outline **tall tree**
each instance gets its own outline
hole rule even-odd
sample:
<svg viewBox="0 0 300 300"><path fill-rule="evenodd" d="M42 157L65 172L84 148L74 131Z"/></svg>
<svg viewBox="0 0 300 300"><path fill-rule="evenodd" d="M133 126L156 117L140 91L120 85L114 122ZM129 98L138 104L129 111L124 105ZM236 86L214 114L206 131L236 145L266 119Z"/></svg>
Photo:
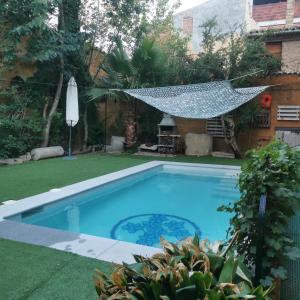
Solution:
<svg viewBox="0 0 300 300"><path fill-rule="evenodd" d="M0 26L5 29L1 40L2 50L2 62L5 68L12 68L18 61L29 62L36 64L38 71L34 78L30 81L32 85L36 85L40 93L40 101L44 103L43 111L44 123L42 146L46 146L49 144L51 128L59 106L65 79L68 79L82 64L82 60L77 59L84 48L84 43L86 36L80 32L80 17L81 1L61 0L51 0L47 1L33 0L23 0L21 1L9 0L3 5L4 9L1 12L2 22ZM42 80L45 83L41 89L40 83ZM17 50L22 48L22 52Z"/></svg>
<svg viewBox="0 0 300 300"><path fill-rule="evenodd" d="M145 21L149 12L150 4L154 2L152 0L103 0L103 6L107 18L108 28L108 37L109 41L115 42L119 40L125 43L129 47L134 47L135 43L140 40L142 36L146 30L145 25Z"/></svg>
<svg viewBox="0 0 300 300"><path fill-rule="evenodd" d="M68 78L72 76L76 67L75 62L79 55L78 54L83 47L84 41L80 32L80 16L81 0L63 0L58 3L58 13L59 11L57 29L55 33L59 36L56 45L58 46L58 50L56 54L58 65L58 73L59 73L57 86L54 98L50 106L48 101L46 101L44 109L45 126L44 129L42 146L45 147L49 144L50 133L52 122L60 101L63 89L64 77ZM79 68L82 64L80 61L79 65ZM48 111L48 106L51 108Z"/></svg>

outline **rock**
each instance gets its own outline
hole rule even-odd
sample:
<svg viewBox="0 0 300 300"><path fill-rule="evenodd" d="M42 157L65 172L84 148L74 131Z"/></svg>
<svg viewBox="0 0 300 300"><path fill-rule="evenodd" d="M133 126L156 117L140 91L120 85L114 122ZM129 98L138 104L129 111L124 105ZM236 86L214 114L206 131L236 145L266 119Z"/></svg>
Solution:
<svg viewBox="0 0 300 300"><path fill-rule="evenodd" d="M20 159L24 160L22 161L25 162L32 160L31 159L31 155L28 151L25 155L22 155L18 158Z"/></svg>
<svg viewBox="0 0 300 300"><path fill-rule="evenodd" d="M158 149L158 145L147 146L146 144L143 144L139 146L139 150L141 151L145 150L146 151L157 151Z"/></svg>
<svg viewBox="0 0 300 300"><path fill-rule="evenodd" d="M4 160L4 164L9 165L22 164L23 162L23 160L19 158L9 158L11 159L6 159Z"/></svg>
<svg viewBox="0 0 300 300"><path fill-rule="evenodd" d="M227 158L235 158L235 155L233 153L223 152L212 152L212 156L214 157Z"/></svg>
<svg viewBox="0 0 300 300"><path fill-rule="evenodd" d="M207 134L201 134L188 133L185 137L186 150L185 153L186 155L195 156L206 156L211 154L212 150L213 139L211 135Z"/></svg>
<svg viewBox="0 0 300 300"><path fill-rule="evenodd" d="M125 139L124 137L116 136L112 136L111 139L111 143L110 147L109 145L106 146L106 150L107 152L118 153L123 152L124 148Z"/></svg>
<svg viewBox="0 0 300 300"><path fill-rule="evenodd" d="M31 151L31 154L32 160L40 160L40 159L56 157L63 156L64 154L64 149L60 146L56 146L52 147L48 147L40 148L36 148Z"/></svg>
<svg viewBox="0 0 300 300"><path fill-rule="evenodd" d="M0 160L0 165L8 165L23 164L21 163L29 161L31 160L31 156L29 152L24 155L19 156L21 157L16 158L12 158Z"/></svg>

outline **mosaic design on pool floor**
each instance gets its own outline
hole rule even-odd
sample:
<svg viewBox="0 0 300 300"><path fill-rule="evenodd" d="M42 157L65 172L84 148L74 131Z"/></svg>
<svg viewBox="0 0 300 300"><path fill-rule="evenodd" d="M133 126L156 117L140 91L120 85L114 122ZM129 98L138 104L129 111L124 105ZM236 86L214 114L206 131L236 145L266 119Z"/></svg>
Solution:
<svg viewBox="0 0 300 300"><path fill-rule="evenodd" d="M201 235L199 227L194 223L187 219L177 216L162 214L140 214L142 215L137 215L126 218L117 223L113 228L111 232L111 236L113 239L124 240L128 240L128 236L130 236L130 241L139 244L158 247L161 236L173 242L181 240L189 236L194 236L195 234Z"/></svg>

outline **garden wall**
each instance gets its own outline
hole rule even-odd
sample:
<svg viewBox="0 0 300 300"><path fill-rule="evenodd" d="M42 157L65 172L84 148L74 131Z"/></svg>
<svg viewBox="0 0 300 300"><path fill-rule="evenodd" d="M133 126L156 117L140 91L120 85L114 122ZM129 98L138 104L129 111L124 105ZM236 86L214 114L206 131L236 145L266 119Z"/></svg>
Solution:
<svg viewBox="0 0 300 300"><path fill-rule="evenodd" d="M276 129L300 129L300 121L281 121L277 120L277 109L278 105L300 105L300 75L280 75L257 80L253 85L277 85L270 88L268 92L272 95L272 105L270 111L270 128L265 128L251 129L247 130L241 134L238 141L242 151L244 152L252 148L265 145L273 139L276 133ZM127 113L130 108L130 104L126 101L110 101L107 107L107 142L109 143L112 135L124 135L125 123L125 118ZM179 134L184 138L187 133L206 133L206 121L180 118L175 118L175 120ZM213 138L213 150L231 152L231 150L225 142L223 138ZM145 110L147 105L140 101L137 101L137 119L142 122L142 115ZM104 125L105 111L105 104L98 104L98 113L99 121ZM158 121L153 123L153 130L157 130ZM259 96L255 101L261 101L261 96ZM141 144L146 141L140 140Z"/></svg>
<svg viewBox="0 0 300 300"><path fill-rule="evenodd" d="M300 121L291 121L277 120L278 105L300 105L300 76L296 74L294 75L281 75L270 77L263 79L261 79L255 84L260 85L277 85L270 88L268 92L272 95L272 105L270 111L270 128L263 128L253 129L243 133L239 139L239 143L243 151L260 146L262 146L270 142L274 138L277 129L300 129ZM260 101L262 96L259 96L256 101Z"/></svg>

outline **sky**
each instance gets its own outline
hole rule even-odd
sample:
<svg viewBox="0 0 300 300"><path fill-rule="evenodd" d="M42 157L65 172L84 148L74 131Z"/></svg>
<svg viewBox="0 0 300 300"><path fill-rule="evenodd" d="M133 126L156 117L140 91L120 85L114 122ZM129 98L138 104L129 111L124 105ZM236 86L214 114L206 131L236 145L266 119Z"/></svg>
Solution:
<svg viewBox="0 0 300 300"><path fill-rule="evenodd" d="M181 5L182 3L181 7L175 12L179 12L190 8L198 5L205 2L210 1L208 0L181 0ZM176 1L177 0L172 0L169 2L171 2L175 3Z"/></svg>

